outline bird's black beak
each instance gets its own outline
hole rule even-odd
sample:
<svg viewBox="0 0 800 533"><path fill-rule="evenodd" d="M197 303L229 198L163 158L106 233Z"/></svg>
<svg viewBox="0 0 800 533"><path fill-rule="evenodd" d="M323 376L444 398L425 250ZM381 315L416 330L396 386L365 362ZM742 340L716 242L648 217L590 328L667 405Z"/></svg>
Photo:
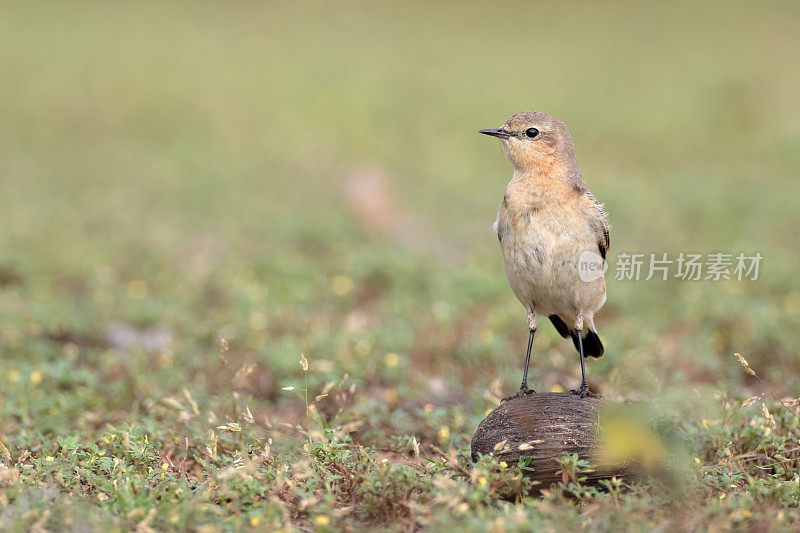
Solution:
<svg viewBox="0 0 800 533"><path fill-rule="evenodd" d="M506 131L501 128L492 128L490 129L485 129L479 130L479 133L504 139L510 137L510 133Z"/></svg>

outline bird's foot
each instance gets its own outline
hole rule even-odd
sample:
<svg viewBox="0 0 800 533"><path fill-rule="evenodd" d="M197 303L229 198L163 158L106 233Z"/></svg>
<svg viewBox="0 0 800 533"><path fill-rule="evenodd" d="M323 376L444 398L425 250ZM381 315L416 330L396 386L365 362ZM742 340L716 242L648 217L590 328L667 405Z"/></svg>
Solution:
<svg viewBox="0 0 800 533"><path fill-rule="evenodd" d="M579 396L581 398L589 397L591 398L595 398L599 397L599 395L590 391L587 384L582 384L580 389L576 390L571 390L570 392L575 395Z"/></svg>
<svg viewBox="0 0 800 533"><path fill-rule="evenodd" d="M501 403L514 399L529 395L535 394L534 390L527 387L528 386L522 386L516 394L508 396L502 399Z"/></svg>

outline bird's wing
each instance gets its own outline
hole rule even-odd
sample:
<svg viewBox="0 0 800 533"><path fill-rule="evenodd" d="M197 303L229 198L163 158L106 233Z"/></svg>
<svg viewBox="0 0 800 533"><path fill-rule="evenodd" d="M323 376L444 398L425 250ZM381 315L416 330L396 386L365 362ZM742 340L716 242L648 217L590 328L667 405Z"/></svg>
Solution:
<svg viewBox="0 0 800 533"><path fill-rule="evenodd" d="M596 236L598 249L601 256L605 261L607 252L610 248L610 229L608 221L602 205L597 200L592 193L587 191L584 204L590 228L594 231Z"/></svg>

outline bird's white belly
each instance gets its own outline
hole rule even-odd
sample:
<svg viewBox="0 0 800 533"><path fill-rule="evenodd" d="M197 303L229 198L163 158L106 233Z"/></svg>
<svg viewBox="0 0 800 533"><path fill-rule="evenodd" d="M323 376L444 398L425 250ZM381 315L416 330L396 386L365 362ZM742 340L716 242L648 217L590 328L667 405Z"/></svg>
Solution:
<svg viewBox="0 0 800 533"><path fill-rule="evenodd" d="M582 251L596 249L596 244L570 230L563 221L555 220L550 223L535 220L527 224L504 224L501 243L507 277L513 292L524 306L540 315L557 314L566 317L574 317L579 311L588 316L602 304L597 302L596 293L605 291L604 278L588 283L581 280L578 271L578 261ZM498 219L498 224L503 225L503 219Z"/></svg>

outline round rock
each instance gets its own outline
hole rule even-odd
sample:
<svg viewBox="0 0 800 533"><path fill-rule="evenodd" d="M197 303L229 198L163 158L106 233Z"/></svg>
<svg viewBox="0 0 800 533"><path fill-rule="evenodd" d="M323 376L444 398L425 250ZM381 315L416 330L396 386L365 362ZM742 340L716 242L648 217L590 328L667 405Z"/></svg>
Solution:
<svg viewBox="0 0 800 533"><path fill-rule="evenodd" d="M473 461L480 455L492 455L510 464L515 464L522 458L530 458L528 475L535 481L539 481L539 488L545 488L562 480L558 459L562 454L575 454L591 463L595 470L585 474L588 485L613 476L626 477L628 473L626 468L601 469L597 468L599 412L603 402L600 398L582 397L568 393L551 393L534 394L512 399L503 403L487 415L479 425L472 439L471 448Z"/></svg>

